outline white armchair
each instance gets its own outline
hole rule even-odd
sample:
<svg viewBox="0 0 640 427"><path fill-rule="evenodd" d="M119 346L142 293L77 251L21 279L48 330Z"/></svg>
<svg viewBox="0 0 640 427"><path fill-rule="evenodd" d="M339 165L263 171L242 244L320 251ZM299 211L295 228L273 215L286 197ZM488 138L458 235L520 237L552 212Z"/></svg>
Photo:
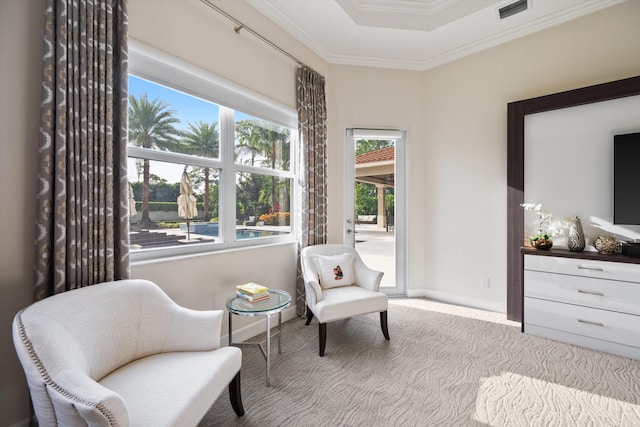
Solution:
<svg viewBox="0 0 640 427"><path fill-rule="evenodd" d="M306 325L309 325L314 316L319 320L319 356L324 356L326 344L326 323L368 313L379 312L382 331L385 339L389 340L387 321L388 300L387 296L378 290L383 273L368 268L353 247L335 244L326 244L306 247L301 250L301 264L305 286L307 313Z"/></svg>
<svg viewBox="0 0 640 427"><path fill-rule="evenodd" d="M239 416L244 414L240 389L241 350L236 347L220 347L220 337L223 314L222 310L200 311L190 310L177 305L154 283L142 280L123 280L94 285L49 297L18 312L13 320L13 337L16 350L26 375L35 412L40 426L195 426L228 384L232 407Z"/></svg>

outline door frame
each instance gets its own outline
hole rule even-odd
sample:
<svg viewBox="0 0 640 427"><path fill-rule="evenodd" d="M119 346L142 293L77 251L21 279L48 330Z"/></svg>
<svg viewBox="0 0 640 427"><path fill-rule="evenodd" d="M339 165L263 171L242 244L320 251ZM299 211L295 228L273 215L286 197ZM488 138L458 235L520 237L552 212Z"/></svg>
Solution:
<svg viewBox="0 0 640 427"><path fill-rule="evenodd" d="M408 271L407 264L407 248L408 240L407 229L408 207L408 183L409 165L408 158L409 148L407 131L403 129L393 128L363 127L351 127L345 129L344 157L344 180L343 244L355 246L355 220L354 216L355 206L354 200L355 164L355 138L362 139L395 139L395 172L394 205L395 209L394 216L395 242L396 286L392 288L381 288L380 291L390 296L406 296Z"/></svg>

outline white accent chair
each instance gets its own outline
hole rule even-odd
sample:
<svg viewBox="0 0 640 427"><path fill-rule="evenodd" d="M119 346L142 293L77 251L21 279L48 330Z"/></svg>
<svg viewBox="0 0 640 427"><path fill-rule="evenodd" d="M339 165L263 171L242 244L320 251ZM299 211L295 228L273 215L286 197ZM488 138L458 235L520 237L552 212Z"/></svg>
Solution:
<svg viewBox="0 0 640 427"><path fill-rule="evenodd" d="M55 295L33 304L17 313L13 322L13 341L26 375L36 416L40 426L154 426L195 426L228 384L232 407L239 416L244 414L240 389L241 350L236 347L219 347L223 310L197 311L176 305L155 283L143 280L121 280L98 284Z"/></svg>
<svg viewBox="0 0 640 427"><path fill-rule="evenodd" d="M376 271L367 267L353 247L339 244L325 244L305 247L301 252L301 265L305 286L307 313L306 325L309 325L314 316L319 320L319 356L324 356L326 344L326 326L328 322L352 317L358 315L376 312L380 312L380 321L383 334L386 340L390 340L387 324L388 297L383 293L379 292L379 287L383 272ZM329 257L344 254L350 254L353 260L353 283L348 286L332 287L328 288L321 283L318 262L319 257Z"/></svg>

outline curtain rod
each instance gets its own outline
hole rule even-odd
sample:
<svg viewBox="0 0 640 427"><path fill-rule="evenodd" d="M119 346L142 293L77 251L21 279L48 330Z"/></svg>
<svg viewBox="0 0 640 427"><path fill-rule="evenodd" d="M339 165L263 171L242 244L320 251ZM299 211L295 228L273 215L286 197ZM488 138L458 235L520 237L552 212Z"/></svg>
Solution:
<svg viewBox="0 0 640 427"><path fill-rule="evenodd" d="M200 0L205 4L236 24L234 31L239 34L241 30L245 30L262 41L278 51L287 57L301 66L306 66L304 63L289 53L261 35L249 27L248 27L238 20L207 0Z"/></svg>

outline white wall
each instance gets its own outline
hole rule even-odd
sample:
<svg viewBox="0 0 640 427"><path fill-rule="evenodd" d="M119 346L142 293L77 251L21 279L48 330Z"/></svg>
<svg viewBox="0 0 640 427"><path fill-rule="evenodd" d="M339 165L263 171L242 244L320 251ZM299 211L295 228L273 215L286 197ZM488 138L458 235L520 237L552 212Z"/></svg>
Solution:
<svg viewBox="0 0 640 427"><path fill-rule="evenodd" d="M13 349L11 334L11 321L18 310L27 305L32 299L35 229L35 193L36 189L35 170L40 114L40 84L42 73L42 41L44 17L44 1L1 0L0 6L0 226L2 242L0 246L0 426L9 426L27 417L29 406L28 393L25 378Z"/></svg>
<svg viewBox="0 0 640 427"><path fill-rule="evenodd" d="M591 240L600 235L615 235L624 240L640 239L640 225L613 225L613 147L614 135L640 132L640 95L620 99L528 115L525 119L525 202L542 203L543 208L553 215L552 220L556 221L578 215L581 219L587 242L586 250L595 251ZM535 234L539 217L533 212L525 212L525 237ZM554 247L566 247L566 235L553 237Z"/></svg>
<svg viewBox="0 0 640 427"><path fill-rule="evenodd" d="M341 137L345 127L355 124L408 127L409 132L410 156L409 221L409 295L421 295L504 312L506 308L506 155L507 103L514 101L638 75L640 71L640 26L636 24L640 11L640 2L630 1L603 11L421 73L336 66L331 66L329 99L330 139L330 236L334 241L340 238L343 210L341 189L344 164L340 158ZM480 288L480 276L490 277L490 288Z"/></svg>
<svg viewBox="0 0 640 427"><path fill-rule="evenodd" d="M640 28L637 24L640 13L640 2L625 3L434 69L425 73L424 109L424 123L428 148L425 158L415 160L424 163L425 200L427 227L424 237L440 244L425 248L424 281L427 294L475 305L506 311L506 176L507 162L506 155L507 103L515 101L638 75L640 71ZM490 278L490 288L480 288L480 278L483 274Z"/></svg>
<svg viewBox="0 0 640 427"><path fill-rule="evenodd" d="M342 242L344 229L346 223L344 201L345 186L344 181L344 145L346 129L354 127L369 128L385 127L407 131L408 139L407 149L409 158L423 158L425 154L424 130L422 125L421 118L423 108L421 96L423 82L421 72L331 65L327 94L328 104L328 192L329 196L328 227L329 243ZM409 235L421 237L424 233L424 210L422 193L418 190L422 187L424 168L414 163L408 170L409 204ZM408 276L408 288L421 287L423 280L422 260L423 256L422 246L413 244L407 254L409 267ZM409 241L415 243L414 238Z"/></svg>
<svg viewBox="0 0 640 427"><path fill-rule="evenodd" d="M295 243L270 245L266 247L228 250L211 254L132 264L131 273L132 278L143 278L157 283L177 304L194 309L224 309L226 299L235 293L235 286L244 282L251 281L273 288L287 290L295 299L295 285L297 249ZM261 317L242 317L234 319L234 341L244 340L264 331L265 318ZM287 320L295 317L295 301L284 313L283 320ZM228 334L228 321L225 315L222 331L223 335Z"/></svg>

